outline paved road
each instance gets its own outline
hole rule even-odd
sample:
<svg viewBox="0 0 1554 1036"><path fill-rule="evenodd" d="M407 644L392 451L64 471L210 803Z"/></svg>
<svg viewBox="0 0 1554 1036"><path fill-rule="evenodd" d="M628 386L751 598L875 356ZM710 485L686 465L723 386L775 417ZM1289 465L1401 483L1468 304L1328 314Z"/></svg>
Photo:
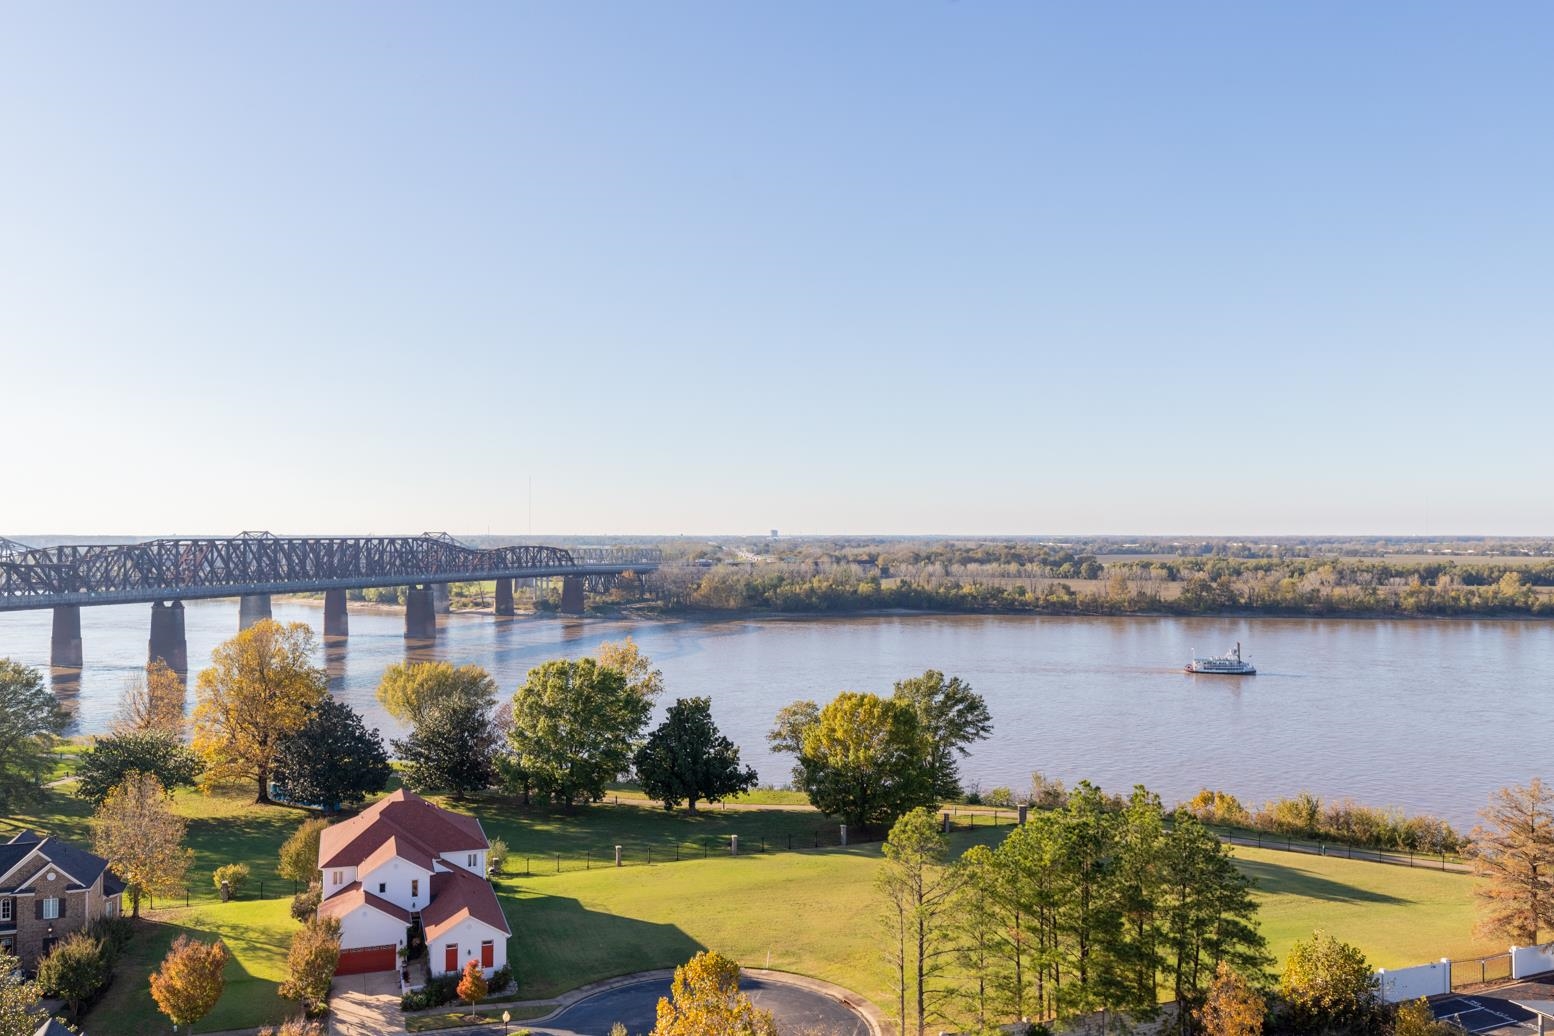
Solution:
<svg viewBox="0 0 1554 1036"><path fill-rule="evenodd" d="M657 1000L669 992L670 979L661 978L640 981L596 994L576 1003L542 1025L530 1025L531 1031L559 1036L607 1036L614 1022L622 1022L632 1036L650 1032L654 1026ZM771 1011L781 1030L785 1032L808 1027L836 1036L869 1036L870 1030L864 1019L847 1006L824 994L794 986L746 976L739 983L758 1008Z"/></svg>

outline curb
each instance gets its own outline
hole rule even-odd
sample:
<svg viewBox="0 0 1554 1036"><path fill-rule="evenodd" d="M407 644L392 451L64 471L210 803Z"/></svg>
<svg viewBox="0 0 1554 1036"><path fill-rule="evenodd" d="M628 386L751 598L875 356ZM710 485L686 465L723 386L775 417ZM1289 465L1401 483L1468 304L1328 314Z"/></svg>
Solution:
<svg viewBox="0 0 1554 1036"><path fill-rule="evenodd" d="M608 991L650 980L672 980L675 969L665 968L639 972L586 984L552 998L484 1003L477 1006L484 1011L547 1005L555 1005L553 1010L542 1016L524 1019L513 1024L522 1028L539 1027L579 1002ZM767 982L801 988L824 995L841 1003L856 1012L870 1029L873 1036L885 1036L883 1015L873 1003L855 992L833 983L793 973L761 968L741 968L742 974ZM490 1028L488 1024L436 1030L440 1033L456 1034ZM437 1013L443 1009L436 1008L407 1014L411 1017Z"/></svg>

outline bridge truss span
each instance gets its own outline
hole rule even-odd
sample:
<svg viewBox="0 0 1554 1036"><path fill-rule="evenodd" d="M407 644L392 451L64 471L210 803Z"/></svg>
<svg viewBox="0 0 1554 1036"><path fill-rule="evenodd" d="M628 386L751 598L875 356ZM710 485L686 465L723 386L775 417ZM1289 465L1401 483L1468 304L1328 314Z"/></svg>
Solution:
<svg viewBox="0 0 1554 1036"><path fill-rule="evenodd" d="M159 539L136 543L104 545L70 545L0 551L0 611L41 608L356 589L379 586L440 584L493 579L572 577L596 593L627 573L642 574L657 569L660 555L653 548L589 547L575 550L543 545L516 545L482 549L470 547L442 534L411 537L282 537L260 532L224 538Z"/></svg>

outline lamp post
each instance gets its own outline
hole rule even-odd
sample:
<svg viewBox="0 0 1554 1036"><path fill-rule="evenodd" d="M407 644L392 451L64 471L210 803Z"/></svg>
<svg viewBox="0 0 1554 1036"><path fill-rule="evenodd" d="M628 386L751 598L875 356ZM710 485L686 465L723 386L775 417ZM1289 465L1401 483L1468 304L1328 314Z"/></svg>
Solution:
<svg viewBox="0 0 1554 1036"><path fill-rule="evenodd" d="M511 1018L511 1014L509 1010L504 1010L501 1017L504 1025L504 1036L507 1034Z"/></svg>

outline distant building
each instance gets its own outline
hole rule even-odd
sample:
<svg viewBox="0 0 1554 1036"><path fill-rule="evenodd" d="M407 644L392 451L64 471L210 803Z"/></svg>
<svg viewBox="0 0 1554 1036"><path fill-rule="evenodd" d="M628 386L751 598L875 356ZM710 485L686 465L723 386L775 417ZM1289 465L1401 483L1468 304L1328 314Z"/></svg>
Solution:
<svg viewBox="0 0 1554 1036"><path fill-rule="evenodd" d="M779 538L779 530L774 528L770 530L770 538L775 539Z"/></svg>
<svg viewBox="0 0 1554 1036"><path fill-rule="evenodd" d="M119 915L124 884L110 871L104 859L61 840L25 830L0 846L0 948L18 957L24 970L34 971L38 963L64 935L85 928L101 917Z"/></svg>

